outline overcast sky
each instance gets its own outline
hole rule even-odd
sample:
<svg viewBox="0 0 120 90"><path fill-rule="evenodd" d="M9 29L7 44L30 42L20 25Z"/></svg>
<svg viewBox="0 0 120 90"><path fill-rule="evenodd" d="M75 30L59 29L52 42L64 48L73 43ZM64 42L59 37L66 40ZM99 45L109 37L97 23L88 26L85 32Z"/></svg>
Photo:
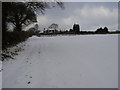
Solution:
<svg viewBox="0 0 120 90"><path fill-rule="evenodd" d="M65 9L64 10L60 8L57 7L52 9L48 9L46 10L44 15L39 15L38 18L38 23L41 30L43 30L43 28L47 28L53 23L54 23L58 24L59 28L59 29L64 30L72 28L74 23L78 23L80 26L82 31L83 30L93 30L93 31L100 27L105 27L106 25L109 29L110 30L117 30L118 28L118 3L116 2L64 2Z"/></svg>

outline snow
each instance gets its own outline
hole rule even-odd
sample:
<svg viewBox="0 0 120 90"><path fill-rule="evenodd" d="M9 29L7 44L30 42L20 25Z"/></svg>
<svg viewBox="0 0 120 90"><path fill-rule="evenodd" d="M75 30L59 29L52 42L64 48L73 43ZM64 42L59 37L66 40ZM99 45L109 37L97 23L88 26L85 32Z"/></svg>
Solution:
<svg viewBox="0 0 120 90"><path fill-rule="evenodd" d="M25 49L21 51L17 54L19 55L14 56L14 59L5 60L3 63L3 88L117 88L118 86L118 35L76 35L74 36L63 36L43 37L39 37L35 36L31 37L24 43L22 43L26 45L25 46L21 48ZM22 45L18 45L19 48Z"/></svg>

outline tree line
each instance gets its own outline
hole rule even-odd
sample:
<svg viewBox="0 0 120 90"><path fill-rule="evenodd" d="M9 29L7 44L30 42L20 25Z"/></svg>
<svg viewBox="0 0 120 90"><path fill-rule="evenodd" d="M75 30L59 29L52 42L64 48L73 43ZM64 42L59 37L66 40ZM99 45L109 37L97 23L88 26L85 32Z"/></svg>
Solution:
<svg viewBox="0 0 120 90"><path fill-rule="evenodd" d="M107 27L101 28L103 27L101 27L94 31L81 31L80 28L79 24L74 24L72 29L63 31L59 30L61 31L57 30L52 30L52 33L51 30L47 30L40 34L44 35L48 35L51 34L49 35L53 34L51 35L58 34L116 34L120 33L120 31L109 31Z"/></svg>

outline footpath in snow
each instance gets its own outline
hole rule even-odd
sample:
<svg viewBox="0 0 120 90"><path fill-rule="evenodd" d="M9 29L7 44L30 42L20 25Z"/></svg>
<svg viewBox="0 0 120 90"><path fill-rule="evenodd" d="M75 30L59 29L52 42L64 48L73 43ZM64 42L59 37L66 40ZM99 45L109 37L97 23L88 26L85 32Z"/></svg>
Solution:
<svg viewBox="0 0 120 90"><path fill-rule="evenodd" d="M17 56L16 54L13 59L5 60L3 63L3 82L2 84L3 88L117 88L118 86L118 36L116 35L81 35L77 36L65 36L43 37L38 37L34 36L29 38L24 44L22 48L25 50L20 51ZM19 44L18 46L19 48L23 45Z"/></svg>

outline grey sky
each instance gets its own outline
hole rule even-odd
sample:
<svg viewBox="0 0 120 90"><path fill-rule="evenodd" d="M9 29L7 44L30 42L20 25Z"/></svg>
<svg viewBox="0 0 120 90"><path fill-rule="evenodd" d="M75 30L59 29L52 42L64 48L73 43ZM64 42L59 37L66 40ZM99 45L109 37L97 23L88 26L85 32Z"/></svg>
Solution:
<svg viewBox="0 0 120 90"><path fill-rule="evenodd" d="M53 23L55 23L59 25L59 29L64 30L72 28L72 27L74 23L78 23L81 27L82 30L93 30L93 31L97 29L98 27L102 27L106 26L110 29L108 30L117 30L118 28L118 3L116 2L64 2L65 8L63 11L62 9L57 7L52 9L48 9L45 11L45 15L39 15L38 18L38 23L41 30L43 30L43 28L47 28L49 26Z"/></svg>

